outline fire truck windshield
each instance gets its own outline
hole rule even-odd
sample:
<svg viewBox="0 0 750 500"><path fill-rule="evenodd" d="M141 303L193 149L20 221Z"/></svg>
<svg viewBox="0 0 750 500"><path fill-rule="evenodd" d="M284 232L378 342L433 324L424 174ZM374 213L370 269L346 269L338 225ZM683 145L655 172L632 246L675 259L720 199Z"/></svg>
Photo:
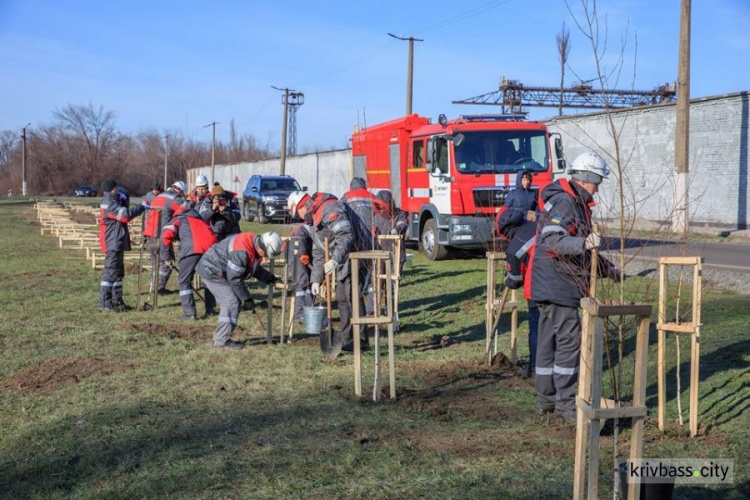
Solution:
<svg viewBox="0 0 750 500"><path fill-rule="evenodd" d="M464 174L501 173L513 173L523 169L533 171L545 171L548 164L548 154L547 139L545 133L540 131L482 131L464 133L465 138L459 146L455 147L455 163L457 171Z"/></svg>

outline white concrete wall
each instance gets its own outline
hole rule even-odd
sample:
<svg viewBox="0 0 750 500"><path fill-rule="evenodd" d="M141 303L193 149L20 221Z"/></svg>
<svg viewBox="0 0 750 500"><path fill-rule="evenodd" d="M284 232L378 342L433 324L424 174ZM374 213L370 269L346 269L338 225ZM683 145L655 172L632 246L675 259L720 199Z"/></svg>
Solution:
<svg viewBox="0 0 750 500"><path fill-rule="evenodd" d="M748 143L749 139L748 118L749 92L693 100L690 107L689 182L690 224L745 229L750 214L748 210ZM610 115L619 141L625 199L625 214L655 221L664 221L670 219L674 197L674 153L676 106L672 104L619 111ZM562 117L548 120L550 131L561 133L568 163L588 148L603 156L611 166L615 168L615 153L609 117L603 113ZM620 213L619 191L617 187L617 170L613 168L615 175L602 185L596 215L605 218L617 218Z"/></svg>
<svg viewBox="0 0 750 500"><path fill-rule="evenodd" d="M350 169L351 159L350 150L346 149L288 157L285 166L286 174L292 176L303 186L307 186L309 190L313 192L317 191L328 192L340 197L348 188L350 180ZM224 188L236 192L241 195L251 175L278 175L280 168L280 160L277 158L263 161L222 165L215 165L216 179ZM187 181L190 187L194 186L196 177L201 174L205 175L213 182L211 178L211 165L190 170L187 176Z"/></svg>

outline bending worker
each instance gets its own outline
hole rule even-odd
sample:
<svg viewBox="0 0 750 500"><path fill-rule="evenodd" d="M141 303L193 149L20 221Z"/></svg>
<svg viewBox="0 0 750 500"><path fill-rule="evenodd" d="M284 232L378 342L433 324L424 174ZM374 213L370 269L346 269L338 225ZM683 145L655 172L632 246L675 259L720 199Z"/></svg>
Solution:
<svg viewBox="0 0 750 500"><path fill-rule="evenodd" d="M254 305L245 282L248 278L253 277L266 284L274 284L277 279L274 275L260 266L260 260L267 257L272 259L280 255L282 243L280 236L274 232L268 232L258 235L249 232L232 236L216 244L205 253L198 264L196 270L219 304L220 308L217 327L213 337L214 348L225 349L243 349L243 343L231 341L231 335L237 324L240 309L254 311Z"/></svg>

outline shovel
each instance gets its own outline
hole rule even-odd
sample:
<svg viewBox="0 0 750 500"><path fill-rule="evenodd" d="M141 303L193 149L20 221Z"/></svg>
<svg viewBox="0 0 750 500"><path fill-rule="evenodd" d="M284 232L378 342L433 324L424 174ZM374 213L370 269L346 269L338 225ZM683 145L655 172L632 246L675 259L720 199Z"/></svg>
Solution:
<svg viewBox="0 0 750 500"><path fill-rule="evenodd" d="M334 332L332 325L331 285L330 274L325 274L326 292L326 300L328 324L328 328L320 333L320 344L321 350L328 358L336 358L341 352L343 344L343 340L338 331ZM329 241L326 237L324 246L325 254L325 262L330 261L329 252Z"/></svg>

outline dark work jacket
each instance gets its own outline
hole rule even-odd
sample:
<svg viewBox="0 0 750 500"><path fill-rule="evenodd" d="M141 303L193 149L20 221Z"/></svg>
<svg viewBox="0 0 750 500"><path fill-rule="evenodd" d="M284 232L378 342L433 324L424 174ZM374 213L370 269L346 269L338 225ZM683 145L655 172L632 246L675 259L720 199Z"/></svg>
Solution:
<svg viewBox="0 0 750 500"><path fill-rule="evenodd" d="M525 172L522 170L517 173L515 189L511 190L506 197L503 205L496 216L496 229L498 233L506 239L511 240L516 229L524 223L527 212L538 210L537 197L537 193L531 189L531 184L528 189L523 189L521 179Z"/></svg>
<svg viewBox="0 0 750 500"><path fill-rule="evenodd" d="M350 216L351 211L333 195L326 193L315 193L305 205L312 215L313 265L311 276L311 283L322 283L325 276L324 270L325 258L324 244L325 238L329 238L329 258L333 259L339 264L336 270L337 280L342 280L349 276L350 271L349 258L349 253L356 250L353 225Z"/></svg>
<svg viewBox="0 0 750 500"><path fill-rule="evenodd" d="M365 188L358 188L347 191L339 201L343 202L348 209L350 219L352 223L355 240L355 245L358 250L370 250L374 245L376 232L375 217L376 211L387 209L387 205L381 200L377 198Z"/></svg>
<svg viewBox="0 0 750 500"><path fill-rule="evenodd" d="M256 252L257 235L248 232L232 236L212 246L202 257L197 267L198 274L206 279L221 280L226 280L237 297L244 301L251 298L245 282L247 278L254 277L263 283L272 283L275 276L260 266L260 259Z"/></svg>
<svg viewBox="0 0 750 500"><path fill-rule="evenodd" d="M590 252L584 249L585 238L591 233L591 208L594 204L592 196L575 182L570 182L566 179L559 179L545 188L539 197L544 206L538 222L536 242L531 259L530 273L532 278L526 281L527 297L537 302L548 303L569 307L578 307L581 298L588 295L590 276ZM601 275L615 277L616 269L609 261L600 256L599 261L599 271Z"/></svg>
<svg viewBox="0 0 750 500"><path fill-rule="evenodd" d="M100 230L99 234L100 242L100 247L103 253L114 251L126 251L131 249L130 235L129 234L128 223L144 211L145 207L141 204L131 207L121 204L119 198L109 193L105 193L100 205Z"/></svg>
<svg viewBox="0 0 750 500"><path fill-rule="evenodd" d="M161 229L168 224L173 217L190 208L189 202L187 201L175 191L170 188L165 191L154 198L150 205L150 208L162 210L149 210L147 217L144 231L144 235L151 238L158 237L161 233ZM161 212L161 228L159 225L159 215Z"/></svg>
<svg viewBox="0 0 750 500"><path fill-rule="evenodd" d="M195 254L203 254L215 244L217 240L210 227L193 208L173 218L165 228L162 233L162 245L167 246L172 244L174 240L180 240L179 257L181 258Z"/></svg>
<svg viewBox="0 0 750 500"><path fill-rule="evenodd" d="M240 233L240 228L239 223L241 219L241 211L236 193L225 191L221 197L226 203L225 210L223 214L218 210L213 210L213 203L212 196L206 196L196 207L202 218L207 222L218 239L220 241L231 235Z"/></svg>
<svg viewBox="0 0 750 500"><path fill-rule="evenodd" d="M514 235L506 247L506 274L504 282L506 287L512 289L517 289L523 286L526 277L529 260L532 248L536 235L537 223L533 221L525 221L514 231Z"/></svg>

